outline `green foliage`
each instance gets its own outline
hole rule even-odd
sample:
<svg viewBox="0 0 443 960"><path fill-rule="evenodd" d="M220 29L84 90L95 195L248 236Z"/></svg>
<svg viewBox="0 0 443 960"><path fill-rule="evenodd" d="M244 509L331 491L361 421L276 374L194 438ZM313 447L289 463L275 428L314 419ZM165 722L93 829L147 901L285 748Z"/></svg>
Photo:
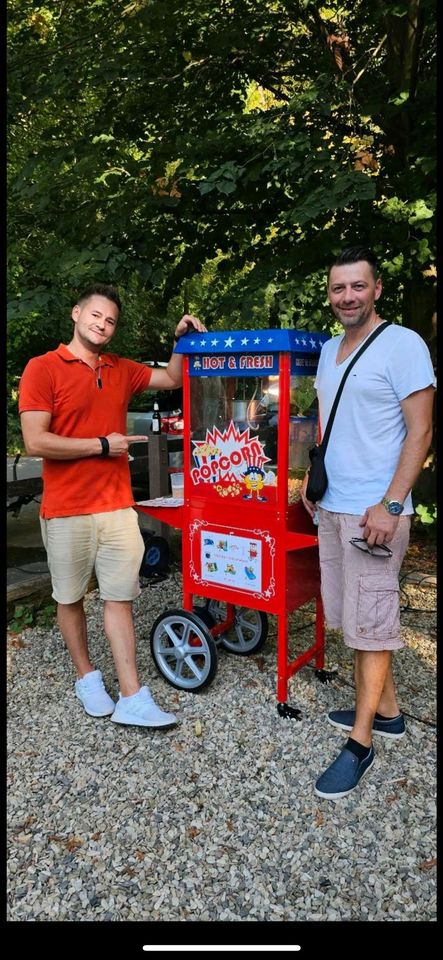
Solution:
<svg viewBox="0 0 443 960"><path fill-rule="evenodd" d="M38 607L32 602L15 604L11 618L8 623L8 630L14 634L19 634L24 630L33 626L37 626L43 629L50 629L54 624L56 616L57 604L53 601L49 601Z"/></svg>
<svg viewBox="0 0 443 960"><path fill-rule="evenodd" d="M22 632L25 629L32 626L34 621L34 615L32 605L28 604L17 604L14 608L13 616L8 624L8 628L11 633L18 634Z"/></svg>
<svg viewBox="0 0 443 960"><path fill-rule="evenodd" d="M291 415L300 416L306 416L312 407L316 407L317 403L317 397L314 385L314 377L306 376L297 377L297 383L295 389L291 390L290 401L290 405Z"/></svg>
<svg viewBox="0 0 443 960"><path fill-rule="evenodd" d="M13 408L9 410L9 404L8 402L7 421L7 454L14 457L17 453L24 453L23 439L20 427L19 419L15 402Z"/></svg>
<svg viewBox="0 0 443 960"><path fill-rule="evenodd" d="M35 613L35 625L43 629L49 629L54 625L57 611L57 605L55 601L51 601L38 609Z"/></svg>
<svg viewBox="0 0 443 960"><path fill-rule="evenodd" d="M418 523L425 526L436 524L437 518L437 507L435 503L426 505L420 503L415 508L415 512Z"/></svg>
<svg viewBox="0 0 443 960"><path fill-rule="evenodd" d="M432 2L336 5L280 0L234 0L230 5L209 0L155 0L118 4L110 0L62 5L51 0L36 8L32 0L9 0L9 333L8 388L12 440L15 444L13 391L26 360L70 338L70 309L80 290L94 279L117 284L125 306L114 343L130 357L168 358L173 328L184 307L195 312L211 327L293 326L320 330L330 329L334 321L325 299L325 272L332 256L353 242L369 242L384 266L383 317L415 327L431 344L435 278L435 158L434 135L435 62L435 7Z"/></svg>

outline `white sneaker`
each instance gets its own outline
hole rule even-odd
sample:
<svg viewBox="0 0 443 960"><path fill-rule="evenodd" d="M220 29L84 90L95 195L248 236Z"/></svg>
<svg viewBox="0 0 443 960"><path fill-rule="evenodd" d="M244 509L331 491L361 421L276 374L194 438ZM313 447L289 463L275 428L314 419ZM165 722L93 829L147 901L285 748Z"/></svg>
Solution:
<svg viewBox="0 0 443 960"><path fill-rule="evenodd" d="M156 705L148 688L144 685L137 693L127 697L122 697L120 693L112 718L112 722L129 725L134 725L146 727L164 727L176 725L177 721L175 715L163 711Z"/></svg>
<svg viewBox="0 0 443 960"><path fill-rule="evenodd" d="M115 707L115 703L107 693L103 682L101 670L95 670L88 673L82 678L77 680L75 684L75 691L76 695L81 702L87 714L94 717L101 717L113 714Z"/></svg>

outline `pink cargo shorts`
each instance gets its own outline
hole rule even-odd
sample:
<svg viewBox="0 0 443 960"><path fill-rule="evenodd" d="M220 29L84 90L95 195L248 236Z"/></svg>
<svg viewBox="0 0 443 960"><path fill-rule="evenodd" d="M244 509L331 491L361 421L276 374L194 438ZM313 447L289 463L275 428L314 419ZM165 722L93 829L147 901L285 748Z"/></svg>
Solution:
<svg viewBox="0 0 443 960"><path fill-rule="evenodd" d="M321 573L321 590L326 622L329 627L343 629L345 644L354 649L372 651L401 649L404 645L400 632L399 572L409 542L410 516L400 517L397 529L393 539L388 545L393 553L392 557L373 556L356 548L349 543L352 537L362 538L362 527L358 526L361 516L332 512L319 508L319 546Z"/></svg>

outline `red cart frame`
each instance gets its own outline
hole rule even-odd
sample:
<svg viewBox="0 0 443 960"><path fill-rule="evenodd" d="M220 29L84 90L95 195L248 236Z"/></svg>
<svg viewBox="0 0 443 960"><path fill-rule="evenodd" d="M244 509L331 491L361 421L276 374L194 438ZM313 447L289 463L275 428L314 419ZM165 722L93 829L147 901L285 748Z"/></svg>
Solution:
<svg viewBox="0 0 443 960"><path fill-rule="evenodd" d="M273 370L278 372L279 396L277 433L277 475L275 487L267 497L249 497L243 493L220 497L223 485L214 483L217 465L210 463L214 476L201 482L194 464L196 448L192 452L191 419L191 379L202 370L202 357L211 357L209 335L199 342L190 333L181 339L176 349L183 354L184 460L184 488L183 503L177 506L135 505L138 510L182 531L183 612L195 613L194 596L226 604L227 617L209 628L212 638L217 639L232 625L237 605L277 616L277 699L280 707L287 704L289 679L303 666L313 659L316 670L322 671L324 666L324 624L321 598L317 532L301 502L288 503L289 435L291 374L298 371L296 364L305 364L310 373L315 372L319 351L327 336L291 331L260 331L255 339L263 344L267 333L278 346L272 353ZM245 581L231 584L214 582L202 566L211 567L204 561L206 544L214 545L218 541L247 557L248 548L254 560L248 575L257 580L257 587ZM309 648L289 661L288 614L314 599L316 603L315 638ZM252 331L233 331L222 335L228 346L228 350L217 349L217 358L225 356L237 371L245 354L244 341L252 338ZM270 357L257 342L255 351L249 347L247 357Z"/></svg>

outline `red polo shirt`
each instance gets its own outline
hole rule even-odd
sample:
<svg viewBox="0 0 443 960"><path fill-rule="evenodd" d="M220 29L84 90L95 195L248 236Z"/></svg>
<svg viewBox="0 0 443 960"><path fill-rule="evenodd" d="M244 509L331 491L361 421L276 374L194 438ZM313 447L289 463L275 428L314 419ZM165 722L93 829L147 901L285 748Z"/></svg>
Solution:
<svg viewBox="0 0 443 960"><path fill-rule="evenodd" d="M101 390L97 384L97 371L75 356L62 344L55 350L30 360L21 377L19 392L19 413L27 411L48 411L51 415L49 431L60 436L79 438L103 437L115 431L126 436L126 417L130 397L147 389L151 376L151 369L140 363L110 354L102 354L100 366ZM43 495L40 514L45 519L66 516L103 512L130 507L133 503L128 455L110 458L92 457L69 460L43 459Z"/></svg>

